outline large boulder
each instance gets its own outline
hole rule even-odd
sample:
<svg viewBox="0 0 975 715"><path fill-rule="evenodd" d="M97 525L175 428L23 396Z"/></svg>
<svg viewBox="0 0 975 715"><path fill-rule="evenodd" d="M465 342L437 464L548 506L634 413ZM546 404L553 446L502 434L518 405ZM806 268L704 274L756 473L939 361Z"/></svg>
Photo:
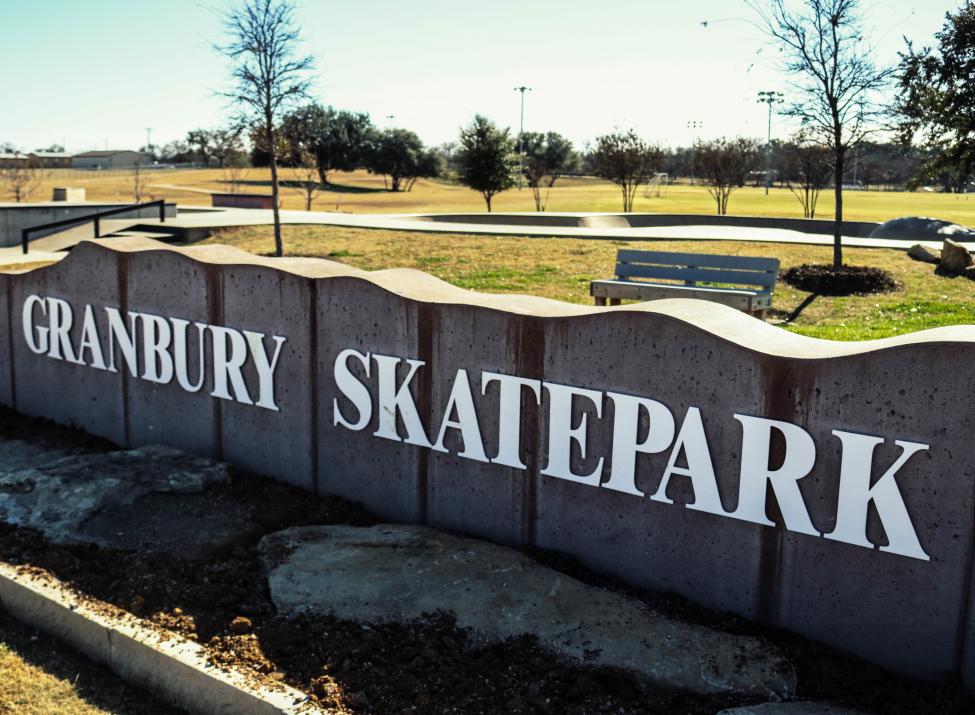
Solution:
<svg viewBox="0 0 975 715"><path fill-rule="evenodd" d="M940 251L926 247L922 244L915 244L908 250L907 255L914 260L935 264L939 263L940 259Z"/></svg>
<svg viewBox="0 0 975 715"><path fill-rule="evenodd" d="M952 275L959 275L964 273L967 268L973 265L973 259L971 253L963 246L949 239L945 239L943 244L939 266L940 270L945 273Z"/></svg>
<svg viewBox="0 0 975 715"><path fill-rule="evenodd" d="M589 585L545 567L517 551L478 540L451 536L426 527L381 525L373 527L323 526L290 529L265 536L259 546L272 600L279 611L287 616L326 615L364 623L411 622L437 610L454 612L459 628L468 629L480 640L494 642L525 634L535 635L543 646L577 663L625 668L659 685L701 693L736 693L786 700L796 692L794 667L769 644L758 638L739 636L682 622L655 612L637 599Z"/></svg>
<svg viewBox="0 0 975 715"><path fill-rule="evenodd" d="M39 465L0 473L0 521L40 531L54 543L93 543L108 548L131 550L144 549L165 551L189 558L198 558L257 537L261 531L250 519L249 513L226 494L210 493L211 488L229 483L228 465L195 457L173 449L157 446L133 450L72 456L50 461L46 453L38 455Z"/></svg>
<svg viewBox="0 0 975 715"><path fill-rule="evenodd" d="M903 217L888 221L880 225L871 232L870 238L880 238L919 241L939 241L945 238L951 238L956 241L967 242L975 242L975 229L970 228L939 219L924 217Z"/></svg>
<svg viewBox="0 0 975 715"><path fill-rule="evenodd" d="M802 702L780 703L768 703L752 706L746 706L723 710L717 715L865 715L865 713L826 703L807 701Z"/></svg>

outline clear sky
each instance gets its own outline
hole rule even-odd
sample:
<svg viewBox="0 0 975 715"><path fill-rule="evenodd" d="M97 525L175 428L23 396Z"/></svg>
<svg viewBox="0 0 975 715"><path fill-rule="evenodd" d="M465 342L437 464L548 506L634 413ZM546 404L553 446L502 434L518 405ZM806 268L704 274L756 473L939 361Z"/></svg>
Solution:
<svg viewBox="0 0 975 715"><path fill-rule="evenodd" d="M317 59L313 97L336 107L369 112L378 125L394 124L414 130L431 145L455 139L459 128L479 112L517 130L519 102L514 86L527 85L525 129L560 131L581 145L615 126L636 128L643 136L669 146L690 143L689 120L703 121L702 137L741 134L763 137L766 130L766 109L754 101L758 89L785 89L785 78L776 70L773 50L758 29L743 19L753 18L742 0L311 0L301 0L299 8L305 50ZM189 129L222 125L230 111L216 94L226 78L226 63L209 45L220 38L219 12L226 0L0 0L0 138L27 150L63 141L70 150L143 146L150 126L154 145L184 136ZM946 11L955 9L961 0L863 0L880 63L894 62L905 36L929 45Z"/></svg>

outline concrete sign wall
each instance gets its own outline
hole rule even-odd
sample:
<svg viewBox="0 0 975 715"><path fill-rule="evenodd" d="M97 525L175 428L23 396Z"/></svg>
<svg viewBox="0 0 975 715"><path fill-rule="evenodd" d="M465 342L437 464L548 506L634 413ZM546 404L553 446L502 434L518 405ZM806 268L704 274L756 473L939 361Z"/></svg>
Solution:
<svg viewBox="0 0 975 715"><path fill-rule="evenodd" d="M366 272L315 259L264 259L220 246L176 249L135 238L83 243L58 265L0 279L0 400L24 413L76 424L125 446L162 443L233 462L310 490L358 500L386 519L454 529L500 541L560 550L636 585L679 592L707 606L796 631L923 678L959 673L975 686L975 615L972 592L975 406L966 391L975 361L975 328L959 327L872 343L844 344L801 338L721 306L693 301L664 301L620 308L593 308L519 296L491 296L463 291L415 270Z"/></svg>

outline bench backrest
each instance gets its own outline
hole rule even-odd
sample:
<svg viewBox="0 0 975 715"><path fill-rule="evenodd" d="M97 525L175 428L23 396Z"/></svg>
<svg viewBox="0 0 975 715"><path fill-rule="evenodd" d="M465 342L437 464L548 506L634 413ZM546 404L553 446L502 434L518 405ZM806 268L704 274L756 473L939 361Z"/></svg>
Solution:
<svg viewBox="0 0 975 715"><path fill-rule="evenodd" d="M780 262L775 258L627 250L619 250L617 256L616 277L621 280L681 281L687 285L696 285L700 283L711 283L738 286L758 287L764 292L772 293L776 281Z"/></svg>

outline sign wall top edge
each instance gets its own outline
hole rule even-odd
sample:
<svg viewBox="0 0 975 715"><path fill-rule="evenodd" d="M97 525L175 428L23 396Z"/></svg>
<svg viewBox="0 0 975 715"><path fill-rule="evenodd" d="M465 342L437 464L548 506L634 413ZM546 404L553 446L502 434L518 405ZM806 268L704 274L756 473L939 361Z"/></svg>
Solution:
<svg viewBox="0 0 975 715"><path fill-rule="evenodd" d="M367 271L323 258L297 257L279 258L260 256L229 246L216 244L180 247L141 237L120 237L108 239L82 241L64 260L50 266L10 274L10 278L23 278L37 272L58 271L60 267L84 260L87 253L105 251L130 254L164 251L177 254L196 263L219 266L267 268L309 279L353 278L365 281L406 299L424 303L472 306L513 314L541 318L576 318L613 313L664 317L688 324L738 346L775 357L809 360L837 358L919 345L952 344L975 344L975 325L946 326L877 340L844 342L813 338L793 333L752 317L736 309L708 301L688 299L666 299L620 306L588 306L528 295L481 293L460 288L419 270L402 268Z"/></svg>

